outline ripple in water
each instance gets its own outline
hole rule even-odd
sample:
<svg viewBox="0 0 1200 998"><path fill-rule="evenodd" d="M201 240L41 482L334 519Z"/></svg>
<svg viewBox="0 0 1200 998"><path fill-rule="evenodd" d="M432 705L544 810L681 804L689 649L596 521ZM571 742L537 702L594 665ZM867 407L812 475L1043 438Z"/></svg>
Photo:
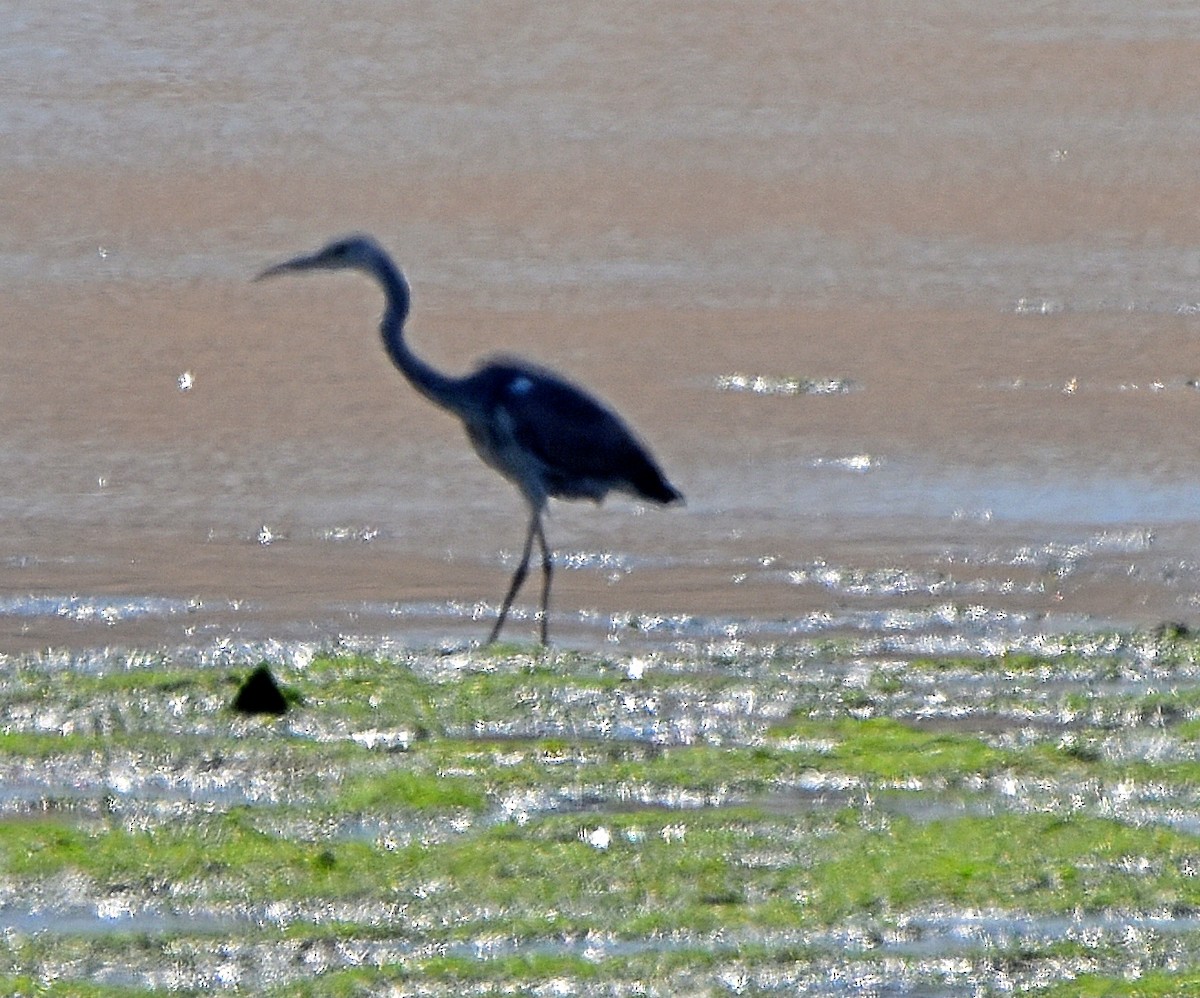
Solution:
<svg viewBox="0 0 1200 998"><path fill-rule="evenodd" d="M118 599L89 596L40 596L28 595L0 597L0 615L25 618L54 617L83 622L99 622L110 624L131 620L167 618L193 612L199 608L198 601L149 596L127 597Z"/></svg>
<svg viewBox="0 0 1200 998"><path fill-rule="evenodd" d="M744 392L760 395L781 395L786 396L809 395L835 395L846 394L857 387L852 380L844 378L804 378L732 373L717 376L714 383L719 391Z"/></svg>

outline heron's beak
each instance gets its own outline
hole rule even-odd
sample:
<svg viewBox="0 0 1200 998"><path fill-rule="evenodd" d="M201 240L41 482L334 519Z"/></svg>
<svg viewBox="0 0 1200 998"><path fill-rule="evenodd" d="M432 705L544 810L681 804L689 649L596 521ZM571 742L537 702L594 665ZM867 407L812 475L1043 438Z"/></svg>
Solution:
<svg viewBox="0 0 1200 998"><path fill-rule="evenodd" d="M302 255L267 268L254 277L253 281L258 281L284 273L309 269L315 265L315 258L310 255Z"/></svg>

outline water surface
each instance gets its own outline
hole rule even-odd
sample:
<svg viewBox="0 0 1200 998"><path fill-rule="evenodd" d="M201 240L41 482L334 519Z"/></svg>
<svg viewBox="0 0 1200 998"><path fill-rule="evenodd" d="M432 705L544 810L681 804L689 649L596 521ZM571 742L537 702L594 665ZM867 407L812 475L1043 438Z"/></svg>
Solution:
<svg viewBox="0 0 1200 998"><path fill-rule="evenodd" d="M453 420L427 406L388 365L377 342L378 291L344 274L252 285L262 266L354 229L373 232L407 268L415 293L411 341L433 364L458 372L490 352L519 352L583 382L626 414L689 500L683 509L558 507L547 528L560 555L554 626L564 641L594 646L667 619L702 633L784 634L815 620L862 622L882 608L916 628L941 606L1027 630L1192 618L1200 559L1194 433L1200 413L1200 258L1193 233L1200 14L1185 5L922 5L689 4L585 8L356 2L331 11L319 3L173 9L156 5L5 6L0 107L0 317L7 351L0 377L0 629L7 651L70 644L170 645L227 638L375 636L405 643L482 637L520 547L525 514L513 489L479 464Z"/></svg>

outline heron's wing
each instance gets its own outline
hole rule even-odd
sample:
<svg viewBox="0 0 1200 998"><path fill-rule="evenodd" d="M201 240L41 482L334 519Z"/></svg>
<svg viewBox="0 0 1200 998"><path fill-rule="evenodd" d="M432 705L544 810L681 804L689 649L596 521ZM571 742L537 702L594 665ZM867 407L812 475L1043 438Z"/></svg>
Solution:
<svg viewBox="0 0 1200 998"><path fill-rule="evenodd" d="M503 411L515 443L542 464L552 494L598 498L612 488L630 490L663 502L676 498L675 490L668 485L653 460L618 415L583 390L550 373L535 368L513 368L498 382L497 407Z"/></svg>
<svg viewBox="0 0 1200 998"><path fill-rule="evenodd" d="M637 445L630 432L615 414L583 392L556 380L540 379L528 388L518 379L515 390L508 391L502 404L511 417L514 433L518 441L549 466L565 472L608 475L619 473L621 463Z"/></svg>

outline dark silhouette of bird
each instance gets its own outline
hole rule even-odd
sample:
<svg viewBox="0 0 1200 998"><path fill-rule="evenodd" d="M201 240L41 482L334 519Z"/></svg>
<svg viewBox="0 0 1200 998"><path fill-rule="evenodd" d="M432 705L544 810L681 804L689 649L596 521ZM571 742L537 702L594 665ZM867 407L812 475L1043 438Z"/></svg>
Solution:
<svg viewBox="0 0 1200 998"><path fill-rule="evenodd" d="M548 614L553 562L541 520L549 498L601 500L612 490L664 504L682 500L682 495L670 484L651 455L615 412L580 388L548 370L519 360L498 358L459 378L436 371L411 351L403 334L410 307L410 289L405 277L386 252L369 236L355 236L337 240L315 253L296 257L265 269L255 280L286 273L314 270L358 270L376 279L387 298L380 330L389 358L423 396L459 417L478 456L518 487L528 504L531 514L523 551L487 643L497 640L513 601L526 578L535 538L541 551L543 578L540 624L542 644L548 643Z"/></svg>

